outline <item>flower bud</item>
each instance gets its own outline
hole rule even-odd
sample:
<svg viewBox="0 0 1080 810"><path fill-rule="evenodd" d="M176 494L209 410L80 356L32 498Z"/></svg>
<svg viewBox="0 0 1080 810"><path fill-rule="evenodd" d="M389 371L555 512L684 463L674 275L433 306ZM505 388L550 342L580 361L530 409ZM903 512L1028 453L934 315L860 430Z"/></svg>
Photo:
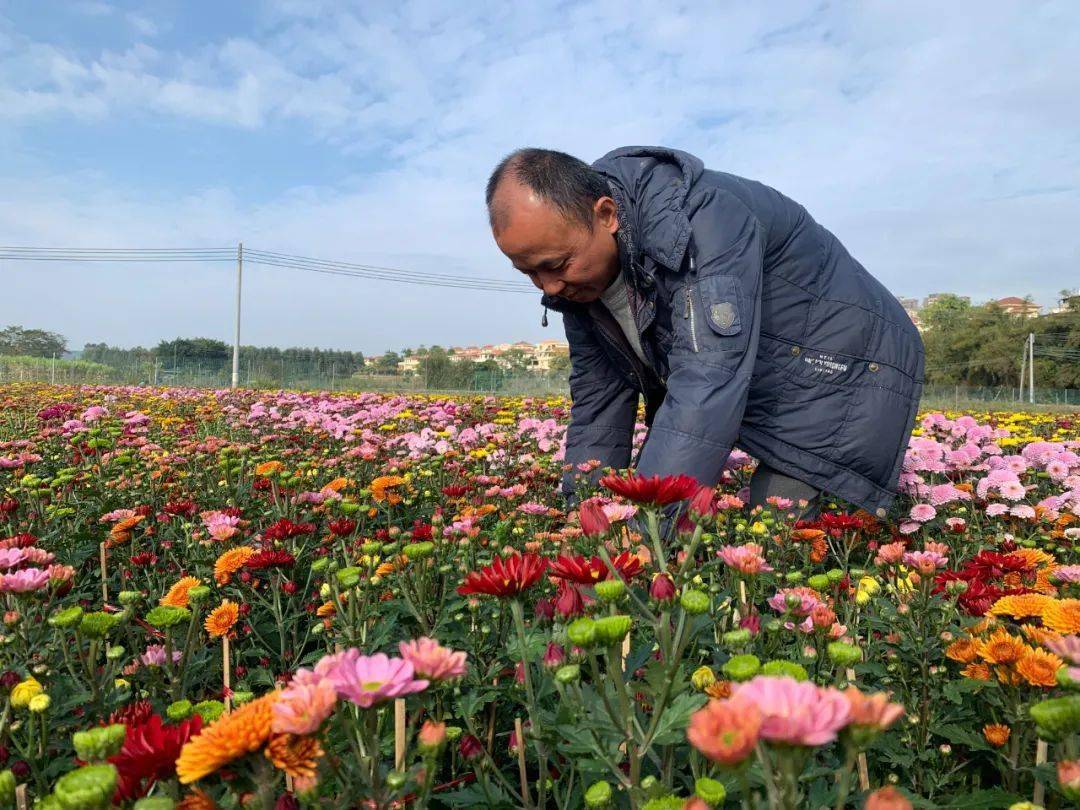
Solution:
<svg viewBox="0 0 1080 810"><path fill-rule="evenodd" d="M723 673L728 679L738 682L747 681L757 675L761 667L761 662L755 655L749 654L733 656L721 668Z"/></svg>
<svg viewBox="0 0 1080 810"><path fill-rule="evenodd" d="M805 668L801 665L795 662L783 660L774 660L765 663L762 667L760 674L773 677L789 677L799 681L804 681L808 679L808 674Z"/></svg>
<svg viewBox="0 0 1080 810"><path fill-rule="evenodd" d="M84 611L80 606L73 606L53 613L48 620L49 625L56 628L69 628L74 626L80 622Z"/></svg>
<svg viewBox="0 0 1080 810"><path fill-rule="evenodd" d="M1069 696L1044 700L1029 707L1029 713L1036 724L1036 730L1040 737L1049 742L1057 742L1068 735L1080 730L1080 695L1069 695Z"/></svg>
<svg viewBox="0 0 1080 810"><path fill-rule="evenodd" d="M711 807L714 807L722 804L726 797L726 790L723 784L717 780L706 777L700 777L695 782L695 795Z"/></svg>
<svg viewBox="0 0 1080 810"><path fill-rule="evenodd" d="M386 776L386 785L393 790L399 790L407 783L407 775L399 771L390 771Z"/></svg>
<svg viewBox="0 0 1080 810"><path fill-rule="evenodd" d="M596 537L606 534L610 528L610 521L600 505L594 500L590 499L581 503L579 510L580 523L582 531L587 537Z"/></svg>
<svg viewBox="0 0 1080 810"><path fill-rule="evenodd" d="M820 592L829 589L830 581L827 575L823 574L816 574L811 576L807 580L807 585L815 590Z"/></svg>
<svg viewBox="0 0 1080 810"><path fill-rule="evenodd" d="M63 810L103 810L110 806L117 780L117 770L112 764L98 764L87 766L65 774L55 784L53 794Z"/></svg>
<svg viewBox="0 0 1080 810"><path fill-rule="evenodd" d="M7 807L15 803L16 780L12 770L4 770L0 772L0 806Z"/></svg>
<svg viewBox="0 0 1080 810"><path fill-rule="evenodd" d="M166 715L171 722L180 722L191 716L194 710L191 701L183 699L171 703L166 709Z"/></svg>
<svg viewBox="0 0 1080 810"><path fill-rule="evenodd" d="M592 784L586 791L584 798L585 807L591 810L603 810L612 806L613 796L613 790L610 784L605 781L599 781Z"/></svg>
<svg viewBox="0 0 1080 810"><path fill-rule="evenodd" d="M612 603L616 602L622 598L626 591L625 583L620 579L609 579L597 583L594 587L597 597L604 602Z"/></svg>
<svg viewBox="0 0 1080 810"><path fill-rule="evenodd" d="M127 729L123 724L114 724L109 726L96 728L85 731L74 732L72 739L76 753L79 759L89 763L103 762L118 753L122 747L125 740Z"/></svg>
<svg viewBox="0 0 1080 810"><path fill-rule="evenodd" d="M673 603L677 594L674 582L670 575L665 573L661 573L654 576L650 586L649 594L651 599L663 605L669 605Z"/></svg>
<svg viewBox="0 0 1080 810"><path fill-rule="evenodd" d="M196 605L204 601L209 597L211 592L209 587L205 585L198 585L188 589L188 596L191 604Z"/></svg>
<svg viewBox="0 0 1080 810"><path fill-rule="evenodd" d="M614 616L606 616L595 620L595 630L597 642L608 645L616 644L622 641L630 631L632 624L631 616L621 615Z"/></svg>
<svg viewBox="0 0 1080 810"><path fill-rule="evenodd" d="M573 645L586 648L592 645L596 638L596 622L590 618L585 617L574 620L567 628L567 637Z"/></svg>
<svg viewBox="0 0 1080 810"><path fill-rule="evenodd" d="M472 734L465 734L461 739L459 745L459 752L461 756L465 761L470 762L477 760L483 755L483 746L480 740Z"/></svg>
<svg viewBox="0 0 1080 810"><path fill-rule="evenodd" d="M423 724L418 734L417 740L419 749L423 753L430 754L438 752L443 746L447 739L445 723L437 722L426 720Z"/></svg>
<svg viewBox="0 0 1080 810"><path fill-rule="evenodd" d="M569 684L577 681L580 677L580 666L576 664L567 664L558 668L555 674L555 680L561 684Z"/></svg>
<svg viewBox="0 0 1080 810"><path fill-rule="evenodd" d="M698 615L706 613L710 607L710 600L707 594L701 591L692 589L685 590L680 598L680 605L687 614L692 615Z"/></svg>
<svg viewBox="0 0 1080 810"><path fill-rule="evenodd" d="M694 671L691 676L691 684L698 690L703 692L717 680L716 675L710 667L703 665Z"/></svg>
<svg viewBox="0 0 1080 810"><path fill-rule="evenodd" d="M28 708L31 712L40 714L45 712L49 707L51 700L48 694L43 693L34 697L29 701Z"/></svg>
<svg viewBox="0 0 1080 810"><path fill-rule="evenodd" d="M741 629L728 631L723 634L721 638L722 644L726 647L738 647L746 644L750 642L752 638L752 634L750 630L745 628L739 628Z"/></svg>

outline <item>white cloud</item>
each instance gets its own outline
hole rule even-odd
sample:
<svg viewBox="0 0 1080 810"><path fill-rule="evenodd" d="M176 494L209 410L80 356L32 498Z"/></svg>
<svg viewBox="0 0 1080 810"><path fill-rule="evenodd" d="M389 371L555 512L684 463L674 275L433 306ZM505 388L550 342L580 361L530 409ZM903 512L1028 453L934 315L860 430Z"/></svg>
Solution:
<svg viewBox="0 0 1080 810"><path fill-rule="evenodd" d="M329 187L302 187L268 200L238 199L226 190L229 175L204 179L202 193L178 197L142 188L115 188L107 170L91 179L40 176L0 202L0 240L43 244L228 243L240 237L260 247L433 270L499 273L506 265L490 244L480 203L486 173L501 155L519 145L548 145L591 158L625 143L663 143L697 152L713 167L764 180L805 204L871 270L901 295L951 289L980 297L1032 293L1044 303L1077 276L1080 209L1080 12L1069 1L1029 4L860 4L814 7L803 3L639 5L631 13L623 2L448 5L417 0L375 10L368 4L290 2L273 2L255 30L173 50L133 41L130 48L83 55L0 28L0 129L44 121L78 128L80 120L147 119L219 126L223 139L284 124L298 125L340 161L340 180ZM358 283L303 276L294 283L283 277L252 298L264 316L247 321L268 338L377 348L404 343L539 336L535 302L513 301L492 310L489 297L450 291L435 297L387 285L371 287L402 305L365 308L351 304L368 289ZM132 301L172 302L156 275L149 275ZM206 292L210 300L228 299L227 285ZM380 168L360 174L352 168L361 159ZM161 323L150 317L142 327L153 337Z"/></svg>

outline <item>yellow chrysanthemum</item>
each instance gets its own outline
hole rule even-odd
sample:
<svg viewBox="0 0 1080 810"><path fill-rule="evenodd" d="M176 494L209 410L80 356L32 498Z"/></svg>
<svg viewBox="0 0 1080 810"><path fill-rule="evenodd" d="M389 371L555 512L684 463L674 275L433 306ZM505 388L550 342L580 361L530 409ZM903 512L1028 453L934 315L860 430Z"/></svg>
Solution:
<svg viewBox="0 0 1080 810"><path fill-rule="evenodd" d="M204 623L204 627L210 636L217 637L224 636L235 624L239 616L238 605L228 600L224 600L220 605L210 612Z"/></svg>
<svg viewBox="0 0 1080 810"><path fill-rule="evenodd" d="M217 559L214 566L214 574L215 582L219 585L224 585L229 583L233 574L242 567L247 560L255 553L255 549L245 546L241 546L222 553Z"/></svg>
<svg viewBox="0 0 1080 810"><path fill-rule="evenodd" d="M990 637L979 643L978 655L987 663L1008 665L1013 663L1019 659L1027 647L1022 640L1010 634L1003 628L998 628Z"/></svg>
<svg viewBox="0 0 1080 810"><path fill-rule="evenodd" d="M1015 558L1021 559L1026 563L1028 570L1054 564L1056 559L1050 554L1040 549L1032 548L1020 548L1009 553L1008 556Z"/></svg>
<svg viewBox="0 0 1080 810"><path fill-rule="evenodd" d="M1062 600L1054 600L1048 604L1042 615L1043 625L1056 632L1067 635L1080 633L1080 599L1064 599Z"/></svg>
<svg viewBox="0 0 1080 810"><path fill-rule="evenodd" d="M202 584L201 580L193 576L185 576L172 586L166 594L160 600L160 605L165 606L187 608L189 605L189 593L192 588Z"/></svg>
<svg viewBox="0 0 1080 810"><path fill-rule="evenodd" d="M1041 594L1025 594L1000 597L989 610L989 615L1000 616L1008 616L1017 620L1030 617L1041 617L1051 598Z"/></svg>
<svg viewBox="0 0 1080 810"><path fill-rule="evenodd" d="M223 715L204 729L185 744L176 763L177 776L182 784L189 784L210 774L238 758L258 750L265 744L270 735L272 719L272 708L278 693L272 692L240 707L230 714Z"/></svg>

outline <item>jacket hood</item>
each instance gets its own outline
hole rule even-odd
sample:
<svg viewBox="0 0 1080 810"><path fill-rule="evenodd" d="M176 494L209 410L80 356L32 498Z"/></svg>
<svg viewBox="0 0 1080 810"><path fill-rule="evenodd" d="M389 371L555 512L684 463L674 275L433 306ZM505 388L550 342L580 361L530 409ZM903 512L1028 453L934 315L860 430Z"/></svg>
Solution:
<svg viewBox="0 0 1080 810"><path fill-rule="evenodd" d="M673 272L680 271L691 233L691 226L684 208L690 189L704 171L703 161L683 151L663 147L631 146L612 151L594 163L593 168L609 179L621 216L626 216L636 241L635 252L642 252Z"/></svg>

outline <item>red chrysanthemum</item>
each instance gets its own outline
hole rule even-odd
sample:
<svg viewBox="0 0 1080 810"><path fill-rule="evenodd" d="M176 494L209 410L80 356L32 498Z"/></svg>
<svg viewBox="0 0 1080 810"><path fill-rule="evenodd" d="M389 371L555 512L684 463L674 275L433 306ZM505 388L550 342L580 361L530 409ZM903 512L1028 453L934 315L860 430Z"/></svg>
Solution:
<svg viewBox="0 0 1080 810"><path fill-rule="evenodd" d="M200 732L203 722L197 714L177 725L164 725L159 715L152 715L147 721L135 725L129 723L124 744L119 753L107 760L116 767L118 774L117 790L114 799L118 803L143 797L157 781L169 779L175 775L175 763L185 743Z"/></svg>
<svg viewBox="0 0 1080 810"><path fill-rule="evenodd" d="M610 572L603 560L597 556L587 559L583 556L560 555L550 566L550 575L579 584L594 584L609 578ZM612 560L612 565L624 580L628 581L643 571L643 566L640 559L636 554L627 551L621 553Z"/></svg>
<svg viewBox="0 0 1080 810"><path fill-rule="evenodd" d="M536 584L548 567L548 561L536 554L528 553L523 555L516 554L508 558L496 558L492 564L480 570L468 573L463 584L457 589L458 595L489 595L503 598L516 596Z"/></svg>
<svg viewBox="0 0 1080 810"><path fill-rule="evenodd" d="M294 565L296 561L293 555L282 550L270 549L266 549L255 553L244 564L245 568L251 570L257 570L275 567L290 567Z"/></svg>
<svg viewBox="0 0 1080 810"><path fill-rule="evenodd" d="M282 540L314 532L315 528L314 524L310 523L302 523L298 524L294 523L287 518L282 518L264 531L262 536L266 540Z"/></svg>
<svg viewBox="0 0 1080 810"><path fill-rule="evenodd" d="M153 715L153 706L148 700L136 700L117 709L110 714L109 724L123 724L127 726L136 726L147 722Z"/></svg>
<svg viewBox="0 0 1080 810"><path fill-rule="evenodd" d="M658 476L646 477L631 473L625 477L610 475L601 479L600 483L614 493L637 503L653 506L663 506L691 498L701 486L695 479L687 475L667 476L662 478Z"/></svg>

